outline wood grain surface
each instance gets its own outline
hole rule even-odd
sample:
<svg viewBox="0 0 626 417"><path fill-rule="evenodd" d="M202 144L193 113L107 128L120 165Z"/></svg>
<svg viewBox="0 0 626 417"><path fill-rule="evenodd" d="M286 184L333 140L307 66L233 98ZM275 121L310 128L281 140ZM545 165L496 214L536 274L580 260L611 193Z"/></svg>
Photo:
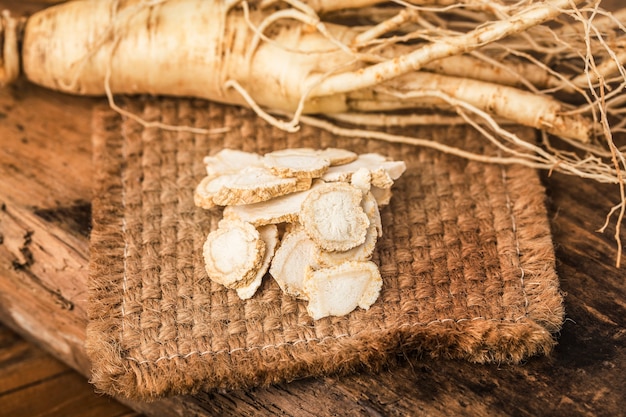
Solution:
<svg viewBox="0 0 626 417"><path fill-rule="evenodd" d="M618 201L618 188L572 177L542 173L557 258L557 269L565 296L567 320L559 336L559 345L550 357L534 358L520 366L471 364L466 362L424 359L409 353L399 358L399 365L374 375L366 372L347 377L309 379L246 391L205 393L191 397L181 397L150 403L125 403L136 411L154 416L213 415L357 416L452 415L483 416L626 416L626 268L616 269L613 230L597 233L610 207ZM84 354L86 289L92 172L90 135L91 109L103 99L73 97L41 89L23 80L0 92L0 321L26 339L20 339L4 327L0 327L0 415L25 415L104 416L135 415L131 410L94 392L86 379L69 370L68 365L88 377L90 365ZM46 2L0 1L0 6L28 12L43 6ZM34 345L42 347L61 361L54 360ZM62 395L64 399L54 404L52 398Z"/></svg>
<svg viewBox="0 0 626 417"><path fill-rule="evenodd" d="M0 415L16 417L54 416L89 417L107 416L112 417L136 417L140 415L110 398L95 395L91 386L86 382L84 377L39 348L27 342L4 326L0 326Z"/></svg>

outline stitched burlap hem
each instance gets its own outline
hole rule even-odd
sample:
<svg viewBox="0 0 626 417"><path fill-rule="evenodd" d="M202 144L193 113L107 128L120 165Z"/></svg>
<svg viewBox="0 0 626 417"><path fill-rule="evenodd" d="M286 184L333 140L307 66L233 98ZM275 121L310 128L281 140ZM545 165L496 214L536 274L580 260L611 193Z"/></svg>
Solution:
<svg viewBox="0 0 626 417"><path fill-rule="evenodd" d="M535 172L525 167L484 164L406 145L337 137L307 126L292 135L271 127L248 110L193 100L175 99L127 99L123 106L146 120L195 127L231 127L226 134L206 135L146 128L107 109L99 109L94 116L95 185L91 242L87 351L93 363L92 380L103 392L132 398L149 399L216 388L235 389L287 381L303 377L378 369L393 362L400 352L469 360L475 362L518 362L535 354L547 354L555 343L553 334L560 328L563 316L562 299L554 269L554 254L544 206L544 191ZM395 183L392 202L381 210L384 231L372 260L379 265L384 284L378 301L367 311L359 309L343 317L329 317L314 322L307 314L305 302L285 295L268 274L254 298L242 302L233 291L207 280L201 253L203 241L221 218L221 210L204 210L193 206L193 189L205 174L202 158L226 147L263 153L282 148L301 147L341 147L361 153L376 152L407 162L407 172ZM478 134L465 127L417 129L412 133L483 154L495 153Z"/></svg>

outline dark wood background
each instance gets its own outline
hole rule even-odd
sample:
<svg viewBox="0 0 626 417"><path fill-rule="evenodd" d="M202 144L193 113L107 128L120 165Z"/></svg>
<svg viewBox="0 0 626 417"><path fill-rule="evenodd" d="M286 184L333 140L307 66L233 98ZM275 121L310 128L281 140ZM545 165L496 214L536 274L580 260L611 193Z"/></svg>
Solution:
<svg viewBox="0 0 626 417"><path fill-rule="evenodd" d="M551 357L533 358L520 366L498 365L476 365L458 361L431 360L410 355L400 358L400 365L377 374L363 373L349 377L308 379L268 388L176 398L148 404L119 402L94 392L86 377L90 366L84 355L85 306L91 190L91 109L103 99L73 97L45 90L23 81L0 92L0 320L0 416L94 416L173 415L399 416L403 415L532 416L626 416L626 258L621 269L615 267L616 247L611 226L604 234L596 232L619 196L617 187L555 174L541 173L557 257L557 269L565 296L567 319L558 337L559 343ZM34 11L52 1L1 1L0 9L7 8L19 14Z"/></svg>

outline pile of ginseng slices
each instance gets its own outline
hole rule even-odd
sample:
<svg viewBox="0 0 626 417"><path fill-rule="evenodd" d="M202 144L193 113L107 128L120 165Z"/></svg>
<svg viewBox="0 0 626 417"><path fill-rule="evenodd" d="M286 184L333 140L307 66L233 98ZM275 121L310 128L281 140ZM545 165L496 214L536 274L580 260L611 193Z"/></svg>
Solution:
<svg viewBox="0 0 626 417"><path fill-rule="evenodd" d="M328 316L342 316L359 307L367 310L378 298L382 285L381 275L376 264L371 259L377 240L383 233L379 207L390 203L392 185L407 168L403 161L394 161L375 153L357 154L348 150L333 148L319 150L307 148L277 150L263 155L225 148L213 156L205 157L207 175L196 188L194 195L195 204L206 209L224 205L223 216L216 230L209 233L203 248L206 271L211 280L236 291L241 300L254 296L268 270L283 291L292 296L308 301L307 311L315 320Z"/></svg>

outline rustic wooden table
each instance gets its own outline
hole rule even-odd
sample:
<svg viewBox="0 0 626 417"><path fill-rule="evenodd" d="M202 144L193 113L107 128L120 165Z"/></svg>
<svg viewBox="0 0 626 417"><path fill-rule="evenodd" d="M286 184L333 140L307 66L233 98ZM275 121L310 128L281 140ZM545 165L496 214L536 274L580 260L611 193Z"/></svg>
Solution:
<svg viewBox="0 0 626 417"><path fill-rule="evenodd" d="M374 416L425 415L434 416L457 415L485 416L528 415L588 415L611 416L626 415L626 267L616 269L614 231L595 232L604 222L607 211L617 202L618 188L560 175L542 173L557 259L557 269L565 296L567 319L559 336L559 344L551 356L532 359L520 366L498 365L476 365L458 361L432 360L406 354L398 366L377 374L364 373L342 378L329 377L303 380L267 388L227 393L215 392L148 403L126 403L136 411L152 415L281 415L294 416L369 415ZM91 109L103 99L73 97L45 90L23 80L0 92L0 320L5 324L0 327L0 415L128 416L137 414L115 401L94 393L88 381L70 368L88 376L89 364L84 354L86 288L92 172L90 134ZM6 6L22 11L33 11L47 1L31 2L1 1L0 10ZM59 359L44 354L39 346Z"/></svg>

